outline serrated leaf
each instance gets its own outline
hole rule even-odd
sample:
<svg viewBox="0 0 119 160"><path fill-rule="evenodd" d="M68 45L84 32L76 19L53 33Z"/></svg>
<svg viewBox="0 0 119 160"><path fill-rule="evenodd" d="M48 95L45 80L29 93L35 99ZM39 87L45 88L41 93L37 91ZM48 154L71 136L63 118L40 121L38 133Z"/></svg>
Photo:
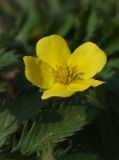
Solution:
<svg viewBox="0 0 119 160"><path fill-rule="evenodd" d="M52 141L53 143L57 143L62 141L66 139L69 136L73 135L75 131L81 130L84 125L86 125L86 117L85 108L83 105L82 107L63 104L62 104L59 109L58 111L51 110L43 112L33 123L31 127L29 129L29 124L27 123L24 127L21 139L20 139L19 143L16 148L20 148L23 153L31 153L40 150L42 145L48 141Z"/></svg>
<svg viewBox="0 0 119 160"><path fill-rule="evenodd" d="M12 115L8 109L4 109L6 110L1 110L0 113L0 148L4 143L5 141L7 136L14 132L17 128L17 123L14 116Z"/></svg>
<svg viewBox="0 0 119 160"><path fill-rule="evenodd" d="M38 93L30 93L32 92L25 94L27 93L18 94L18 96L13 100L8 101L8 103L5 107L5 109L1 110L0 115L0 146L2 146L3 145L5 141L7 136L16 131L17 127L17 124L21 124L26 120L32 118L38 114L40 112L41 108L42 107L46 106L48 104L47 100L46 102L41 101L39 97L40 97Z"/></svg>

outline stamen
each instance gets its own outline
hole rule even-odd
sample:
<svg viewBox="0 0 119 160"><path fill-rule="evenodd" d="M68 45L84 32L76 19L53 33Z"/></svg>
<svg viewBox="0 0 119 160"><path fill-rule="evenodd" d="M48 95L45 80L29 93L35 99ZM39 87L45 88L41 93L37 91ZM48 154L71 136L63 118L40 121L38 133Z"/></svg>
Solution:
<svg viewBox="0 0 119 160"><path fill-rule="evenodd" d="M55 81L56 82L60 83L67 84L71 83L71 81L78 78L77 69L76 67L70 68L70 67L66 65L62 65L58 67L57 65L57 69L54 69L53 72L54 77Z"/></svg>

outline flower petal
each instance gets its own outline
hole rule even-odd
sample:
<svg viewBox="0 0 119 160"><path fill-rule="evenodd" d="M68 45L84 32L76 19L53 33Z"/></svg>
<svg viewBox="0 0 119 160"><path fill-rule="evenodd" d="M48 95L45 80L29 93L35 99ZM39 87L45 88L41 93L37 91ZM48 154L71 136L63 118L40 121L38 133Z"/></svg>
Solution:
<svg viewBox="0 0 119 160"><path fill-rule="evenodd" d="M70 57L71 53L66 42L61 36L56 35L53 35L45 37L38 41L37 45L36 46L36 50L38 58L44 61L54 68L58 65L61 65L67 62L69 57Z"/></svg>
<svg viewBox="0 0 119 160"><path fill-rule="evenodd" d="M70 89L67 85L65 85L57 83L55 84L54 85L52 88L45 91L44 92L41 98L42 99L46 99L52 97L68 97L74 94L76 92L71 90Z"/></svg>
<svg viewBox="0 0 119 160"><path fill-rule="evenodd" d="M97 86L102 84L105 83L105 82L93 79L90 79L86 80L79 80L72 82L69 86L70 89L74 91L83 91L87 89L92 86L93 87L97 87Z"/></svg>
<svg viewBox="0 0 119 160"><path fill-rule="evenodd" d="M83 91L89 88L90 86L95 87L104 83L105 83L105 82L93 79L88 79L90 80L78 80L68 85L64 85L59 83L53 84L55 85L51 88L45 91L44 92L41 98L42 99L46 99L52 97L67 97L71 96L75 93L79 91Z"/></svg>
<svg viewBox="0 0 119 160"><path fill-rule="evenodd" d="M25 74L28 80L34 84L35 85L43 89L45 89L49 88L53 85L54 81L52 73L52 70L50 66L44 62L36 58L30 56L26 56L23 58L25 65Z"/></svg>
<svg viewBox="0 0 119 160"><path fill-rule="evenodd" d="M78 72L80 74L80 78L84 79L88 79L93 77L96 73L100 72L106 63L107 59L107 58L104 52L95 44L91 42L86 42L88 43L85 43L78 47L71 56L68 63L71 67L77 66Z"/></svg>

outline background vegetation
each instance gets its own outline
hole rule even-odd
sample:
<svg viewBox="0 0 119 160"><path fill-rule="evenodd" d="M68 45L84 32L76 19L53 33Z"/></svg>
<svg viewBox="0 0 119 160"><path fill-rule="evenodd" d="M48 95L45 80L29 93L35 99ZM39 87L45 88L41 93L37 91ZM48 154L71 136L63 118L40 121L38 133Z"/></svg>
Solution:
<svg viewBox="0 0 119 160"><path fill-rule="evenodd" d="M0 160L56 160L54 159L63 160L119 160L119 1L117 0L0 0ZM69 98L64 99L54 98L44 101L40 99L40 91L26 80L24 73L24 65L22 59L23 55L35 55L35 46L38 39L50 34L58 34L65 37L69 44L72 50L84 42L91 41L99 45L106 53L108 57L108 63L102 72L96 76L99 78L106 81L106 84L95 88L91 88L82 93L78 93Z"/></svg>

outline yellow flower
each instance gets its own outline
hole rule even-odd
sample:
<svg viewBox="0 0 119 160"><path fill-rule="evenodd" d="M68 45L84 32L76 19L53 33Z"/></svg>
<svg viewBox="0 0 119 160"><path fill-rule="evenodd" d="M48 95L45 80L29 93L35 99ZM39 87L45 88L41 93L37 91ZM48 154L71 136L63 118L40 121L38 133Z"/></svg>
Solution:
<svg viewBox="0 0 119 160"><path fill-rule="evenodd" d="M91 42L87 42L81 45L71 54L71 53L66 42L61 36L57 35L52 35L43 38L39 40L36 46L37 58L29 56L25 56L23 59L25 64L25 74L28 80L36 86L44 90L44 92L41 98L46 99L54 96L61 97L68 97L79 91L83 91L90 87L90 86L95 87L105 82L97 80L96 80L92 78L96 73L100 72L106 63L107 59L105 53L95 44Z"/></svg>

